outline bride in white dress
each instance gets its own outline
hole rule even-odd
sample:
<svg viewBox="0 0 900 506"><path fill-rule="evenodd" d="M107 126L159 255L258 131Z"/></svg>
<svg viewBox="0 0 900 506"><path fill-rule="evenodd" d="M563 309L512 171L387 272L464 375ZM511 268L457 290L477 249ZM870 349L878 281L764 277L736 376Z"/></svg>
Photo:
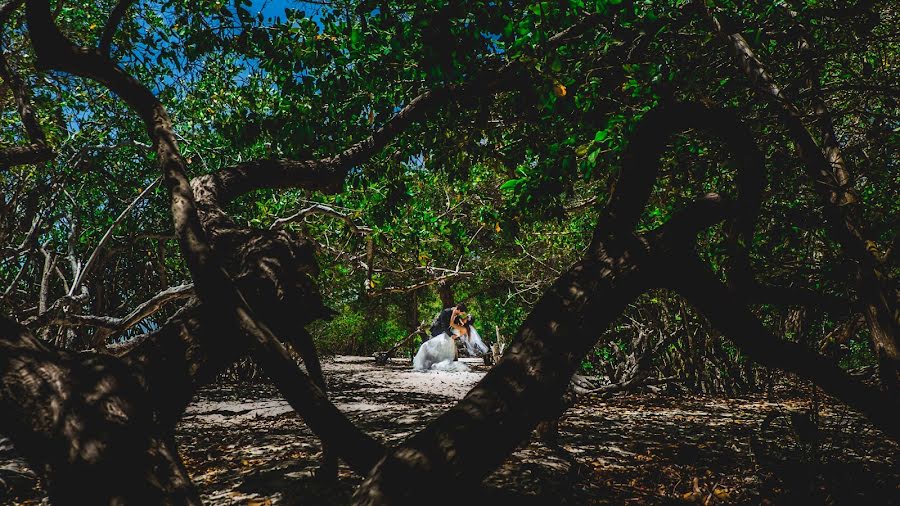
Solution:
<svg viewBox="0 0 900 506"><path fill-rule="evenodd" d="M451 320L450 328L451 334L446 331L430 339L422 344L413 360L413 369L419 371L438 370L456 372L470 371L470 369L464 362L455 361L457 353L456 339L461 339L467 350L473 356L487 352L488 348L482 340L476 329L465 318L459 325Z"/></svg>

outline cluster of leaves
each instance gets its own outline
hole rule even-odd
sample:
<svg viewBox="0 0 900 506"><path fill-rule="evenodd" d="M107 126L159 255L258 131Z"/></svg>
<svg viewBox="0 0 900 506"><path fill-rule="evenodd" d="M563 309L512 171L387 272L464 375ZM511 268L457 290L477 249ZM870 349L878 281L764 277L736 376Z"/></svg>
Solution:
<svg viewBox="0 0 900 506"><path fill-rule="evenodd" d="M262 191L238 200L229 211L240 221L260 228L315 202L327 204L372 231L361 236L328 215L312 215L294 226L319 242L322 291L341 316L313 330L324 347L335 352L369 353L401 338L441 308L437 294L430 286L393 294L388 288L410 286L451 271L471 272L452 285L456 299L470 302L486 334L512 335L541 293L585 249L596 216L618 172L629 133L647 110L667 99L699 100L735 109L754 132L768 160L770 179L751 261L762 280L848 297L851 270L822 228L819 207L779 121L753 94L701 17L678 2L623 2L614 0L544 2L339 0L313 3L147 0L132 5L113 41L113 56L157 93L173 117L192 175L207 173L236 162L263 157L312 158L331 155L372 133L423 91L476 80L484 69L515 61L524 69L521 85L494 98L448 105L402 133L392 145L352 172L342 191L330 196L302 190ZM46 212L46 225L38 242L51 252L83 261L122 208L156 177L154 158L136 119L115 97L88 82L70 76L37 72L19 12L10 20L3 45L13 64L27 77L42 126L59 155L53 162L0 174L6 206L4 238L10 245L26 233L34 212ZM883 245L897 233L898 197L898 47L896 7L876 1L875 16L849 22L820 13L839 10L841 2L796 2L794 18L782 5L723 2L732 19L802 108L812 107L805 81L807 59L796 50L796 24L803 21L814 37L823 86L870 222ZM165 194L159 189L120 225L110 253L90 281L90 312L117 315L169 284L188 280L171 238ZM699 192L734 192L734 171L720 145L693 135L674 140L640 227L654 229ZM0 272L4 287L24 271L6 304L21 313L33 309L42 276L43 257L34 252L3 261ZM113 2L63 4L56 20L75 41L96 45ZM552 36L595 13L605 16L601 24L552 51L541 50ZM720 231L701 237L702 252L718 269L725 260ZM24 140L11 107L3 107L1 139L9 145ZM680 315L679 301L646 298L633 308L636 315L655 305ZM863 334L850 344L854 365L865 362ZM773 326L787 318L783 309L758 308ZM372 278L363 265L367 240L375 247ZM824 333L840 322L821 315L814 325ZM54 278L51 293L60 296L66 288ZM614 331L613 339L628 343L627 330ZM162 312L147 324L152 328L170 313ZM594 365L610 358L600 347ZM11 195L36 193L30 203Z"/></svg>

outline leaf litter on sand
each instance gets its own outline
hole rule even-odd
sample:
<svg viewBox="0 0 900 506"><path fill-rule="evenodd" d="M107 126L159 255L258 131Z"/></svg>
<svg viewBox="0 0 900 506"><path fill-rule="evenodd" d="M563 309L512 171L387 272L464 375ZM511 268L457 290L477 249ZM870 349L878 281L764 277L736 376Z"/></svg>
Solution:
<svg viewBox="0 0 900 506"><path fill-rule="evenodd" d="M559 448L549 448L534 440L520 448L484 482L489 489L508 491L537 504L789 504L801 502L844 504L897 504L898 447L843 405L824 400L821 411L822 440L817 461L810 462L782 419L773 425L774 432L753 447L750 437L770 411L797 412L809 407L804 399L791 397L772 402L761 396L726 398L693 395L627 394L608 399L584 398L566 413L560 423ZM253 504L346 504L361 479L342 464L337 481L325 484L314 477L321 452L317 439L271 385L259 383L210 386L200 391L176 431L182 458L207 505ZM479 380L486 368L473 363L474 373L412 373L407 362L394 360L386 366L376 366L370 358L339 357L323 362L332 399L362 430L391 445L418 431L463 396ZM43 492L20 491L17 501L39 501ZM0 451L0 465L16 460L13 453Z"/></svg>

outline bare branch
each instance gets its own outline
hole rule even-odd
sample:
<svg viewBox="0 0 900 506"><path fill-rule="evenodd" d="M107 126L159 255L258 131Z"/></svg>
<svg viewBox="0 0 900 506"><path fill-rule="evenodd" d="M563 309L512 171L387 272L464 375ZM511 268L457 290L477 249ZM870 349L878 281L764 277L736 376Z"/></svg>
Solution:
<svg viewBox="0 0 900 506"><path fill-rule="evenodd" d="M124 317L119 318L107 316L82 315L78 314L62 314L51 320L46 321L44 325L53 324L67 326L89 326L98 328L92 340L95 347L103 345L108 337L126 331L160 310L170 302L186 299L194 295L193 284L189 283L167 288L136 307Z"/></svg>
<svg viewBox="0 0 900 506"><path fill-rule="evenodd" d="M16 248L4 248L3 252L0 255L0 259L16 257L32 249L39 234L43 216L39 213L34 216L32 221L32 225L22 242Z"/></svg>
<svg viewBox="0 0 900 506"><path fill-rule="evenodd" d="M585 395L592 394L602 396L607 396L616 393L634 390L644 386L659 385L678 381L679 377L671 376L659 378L654 378L642 376L636 376L619 383L615 383L592 388L575 387L575 392L580 395Z"/></svg>
<svg viewBox="0 0 900 506"><path fill-rule="evenodd" d="M20 268L10 284L0 296L0 300L6 301L10 296L13 290L14 290L22 276L28 266L30 260L30 256L26 256Z"/></svg>
<svg viewBox="0 0 900 506"><path fill-rule="evenodd" d="M823 353L834 347L844 343L857 334L858 332L866 323L865 317L861 314L853 314L850 319L839 324L820 341L819 347L819 351Z"/></svg>
<svg viewBox="0 0 900 506"><path fill-rule="evenodd" d="M40 311L35 315L25 320L23 324L28 327L39 328L56 323L62 313L68 312L86 301L88 297L86 291L74 296L64 296L59 298L55 301L44 311Z"/></svg>
<svg viewBox="0 0 900 506"><path fill-rule="evenodd" d="M429 327L429 325L426 321L422 321L414 331L396 343L390 348L383 352L377 352L373 355L377 364L386 364L387 362L396 352L400 348L411 341L416 335L421 334L427 337L426 331Z"/></svg>
<svg viewBox="0 0 900 506"><path fill-rule="evenodd" d="M463 278L473 276L475 272L463 271L455 271L453 272L406 286L398 287L391 287L369 291L368 294L374 297L392 293L404 293L435 284L453 279Z"/></svg>
<svg viewBox="0 0 900 506"><path fill-rule="evenodd" d="M43 314L47 309L47 302L49 293L50 279L51 273L56 264L57 256L49 253L42 248L42 251L45 257L42 273L38 306L38 312Z"/></svg>
<svg viewBox="0 0 900 506"><path fill-rule="evenodd" d="M88 258L82 269L79 270L68 292L70 296L79 288L81 284L90 274L99 255L103 248L112 236L114 229L129 215L133 208L149 194L160 182L163 178L159 177L149 185L123 210L106 231Z"/></svg>
<svg viewBox="0 0 900 506"><path fill-rule="evenodd" d="M276 219L270 227L270 231L279 228L288 223L299 221L312 214L325 214L341 220L345 222L354 234L365 235L371 233L371 229L368 227L357 225L349 215L339 212L327 205L316 203L295 213L287 217Z"/></svg>
<svg viewBox="0 0 900 506"><path fill-rule="evenodd" d="M596 195L586 199L572 203L570 206L565 207L565 210L570 212L594 206L598 202L598 198Z"/></svg>

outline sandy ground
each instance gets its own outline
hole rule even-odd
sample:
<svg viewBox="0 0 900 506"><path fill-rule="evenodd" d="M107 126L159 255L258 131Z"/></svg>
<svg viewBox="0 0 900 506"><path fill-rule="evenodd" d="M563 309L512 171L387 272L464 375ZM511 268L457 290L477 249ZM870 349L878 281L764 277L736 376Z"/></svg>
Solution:
<svg viewBox="0 0 900 506"><path fill-rule="evenodd" d="M337 406L345 413L352 414L405 411L406 406L399 407L388 399L391 392L401 392L413 396L438 397L442 403L460 399L482 378L486 371L481 359L463 358L459 360L471 366L472 372L446 372L442 371L418 372L409 369L407 360L393 360L386 367L376 367L371 359L364 357L336 357L323 360L323 370L330 383L352 385L354 389L351 395L338 389L333 397ZM239 424L246 420L261 417L273 417L292 412L287 402L279 399L264 401L253 399L231 399L215 396L211 398L202 394L187 410L183 421L198 424L218 424L222 423ZM430 411L429 406L423 406L423 410Z"/></svg>
<svg viewBox="0 0 900 506"><path fill-rule="evenodd" d="M769 412L801 412L809 402L787 397L774 402L761 397L721 398L702 396L632 394L605 400L584 398L562 419L560 440L564 453L533 441L519 449L485 482L488 487L515 494L519 504L664 504L693 502L711 504L897 504L900 493L897 468L898 448L860 418L838 404L825 403L821 409L822 431L814 451L797 439L786 417L776 418L769 433L760 435L760 422ZM201 390L178 427L178 440L184 460L207 505L346 504L360 479L342 464L338 483L323 484L312 476L320 455L318 441L272 386L261 383L219 386ZM473 373L411 372L408 360L394 360L382 367L365 357L337 357L323 362L333 401L363 430L389 445L397 443L420 429L463 396L487 371L477 360L470 361ZM40 501L42 494L3 468L23 467L8 444L0 441L0 481L6 476L6 502Z"/></svg>

